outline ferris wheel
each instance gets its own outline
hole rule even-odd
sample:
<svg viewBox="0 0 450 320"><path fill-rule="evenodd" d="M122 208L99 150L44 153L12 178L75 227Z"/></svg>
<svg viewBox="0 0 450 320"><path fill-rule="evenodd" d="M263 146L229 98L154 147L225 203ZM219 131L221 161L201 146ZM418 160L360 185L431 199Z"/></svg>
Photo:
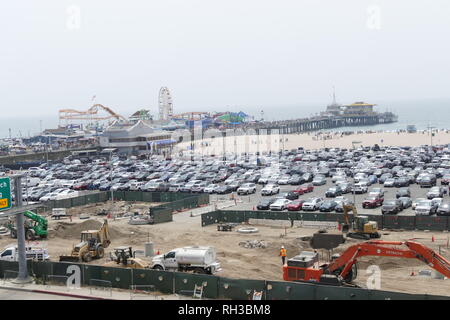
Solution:
<svg viewBox="0 0 450 320"><path fill-rule="evenodd" d="M173 114L173 110L172 97L168 88L166 87L161 87L159 94L159 119L162 120L168 120Z"/></svg>

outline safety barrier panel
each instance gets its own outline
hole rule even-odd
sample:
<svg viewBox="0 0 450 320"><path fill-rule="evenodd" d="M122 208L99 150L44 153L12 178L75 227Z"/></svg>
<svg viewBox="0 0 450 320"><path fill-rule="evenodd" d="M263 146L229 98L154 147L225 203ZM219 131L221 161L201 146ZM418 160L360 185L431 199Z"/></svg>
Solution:
<svg viewBox="0 0 450 320"><path fill-rule="evenodd" d="M442 216L416 216L415 219L416 228L420 230L430 230L437 231L448 230L448 217Z"/></svg>
<svg viewBox="0 0 450 320"><path fill-rule="evenodd" d="M304 221L314 221L335 222L344 223L344 214L336 213L302 212L304 211L293 212L283 211L269 211L257 210L251 211L219 210L206 213L202 215L202 226L206 226L215 223L222 223L226 222L231 223L240 223L247 222L251 219L285 220ZM424 230L439 231L443 231L450 230L450 217L442 216L411 216L389 215L367 215L370 221L376 221L379 229L384 229ZM348 221L353 222L353 216L351 214ZM218 212L216 215L214 212Z"/></svg>
<svg viewBox="0 0 450 320"><path fill-rule="evenodd" d="M219 277L214 276L210 275L192 274L188 273L174 272L175 293L185 295L192 296L195 285L199 286L203 286L203 297L207 298L214 299L218 298L219 282Z"/></svg>
<svg viewBox="0 0 450 320"><path fill-rule="evenodd" d="M36 279L47 280L51 284L50 278L64 280L72 285L72 281L78 277L82 286L93 286L100 290L104 288L106 294L113 288L127 289L132 288L152 288L152 291L168 294L177 293L185 295L190 295L196 285L203 285L203 297L214 299L232 299L247 300L252 298L254 292L263 292L262 300L314 300L318 299L333 300L400 300L450 300L450 296L442 296L400 293L396 292L355 288L326 286L310 283L304 283L280 281L271 281L244 279L234 279L209 275L162 271L147 269L136 269L109 267L63 262L36 262L28 261L29 274ZM0 261L0 278L15 278L18 273L18 262Z"/></svg>

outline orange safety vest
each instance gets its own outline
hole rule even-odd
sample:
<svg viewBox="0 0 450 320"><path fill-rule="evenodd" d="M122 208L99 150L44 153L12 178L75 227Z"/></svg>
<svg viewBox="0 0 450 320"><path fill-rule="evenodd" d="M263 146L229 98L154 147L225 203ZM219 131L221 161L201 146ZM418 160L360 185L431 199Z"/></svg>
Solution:
<svg viewBox="0 0 450 320"><path fill-rule="evenodd" d="M284 256L285 258L286 254L286 249L281 249L280 252L280 256Z"/></svg>

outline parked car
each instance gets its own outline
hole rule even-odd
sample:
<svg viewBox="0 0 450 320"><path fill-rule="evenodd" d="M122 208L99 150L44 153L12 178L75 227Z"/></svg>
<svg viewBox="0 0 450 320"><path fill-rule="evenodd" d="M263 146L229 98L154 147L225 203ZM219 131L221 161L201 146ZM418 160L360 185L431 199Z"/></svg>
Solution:
<svg viewBox="0 0 450 320"><path fill-rule="evenodd" d="M385 200L382 206L382 207L381 211L383 215L386 214L396 214L402 211L403 210L402 203L403 202L398 199L394 199L390 200Z"/></svg>
<svg viewBox="0 0 450 320"><path fill-rule="evenodd" d="M396 181L396 179L394 178L389 178L387 179L386 179L384 183L384 187L388 188L395 187Z"/></svg>
<svg viewBox="0 0 450 320"><path fill-rule="evenodd" d="M317 176L313 178L312 184L315 186L325 185L326 183L326 178L323 176Z"/></svg>
<svg viewBox="0 0 450 320"><path fill-rule="evenodd" d="M445 188L441 186L435 186L430 189L430 190L427 194L427 198L431 200L431 199L436 198L442 198L446 192L445 193Z"/></svg>
<svg viewBox="0 0 450 320"><path fill-rule="evenodd" d="M414 211L416 207L418 203L419 203L424 200L428 200L425 198L416 198L412 203L412 208Z"/></svg>
<svg viewBox="0 0 450 320"><path fill-rule="evenodd" d="M204 192L207 193L212 194L216 192L216 189L220 186L216 184L210 184L204 188Z"/></svg>
<svg viewBox="0 0 450 320"><path fill-rule="evenodd" d="M399 197L401 198L397 198L401 201L402 201L402 205L403 209L404 209L408 208L412 206L412 199L409 197Z"/></svg>
<svg viewBox="0 0 450 320"><path fill-rule="evenodd" d="M328 198L332 198L343 195L342 194L342 189L338 186L334 186L336 187L331 187L326 191L325 196Z"/></svg>
<svg viewBox="0 0 450 320"><path fill-rule="evenodd" d="M274 211L277 210L283 211L284 210L288 207L287 206L291 201L287 199L277 199L275 202L270 205L270 210Z"/></svg>
<svg viewBox="0 0 450 320"><path fill-rule="evenodd" d="M222 185L224 186L220 186L214 191L218 194L228 194L233 192L233 190L227 185Z"/></svg>
<svg viewBox="0 0 450 320"><path fill-rule="evenodd" d="M450 216L450 203L446 202L444 202L440 204L436 212L437 215L440 216Z"/></svg>
<svg viewBox="0 0 450 320"><path fill-rule="evenodd" d="M383 188L382 188L374 187L376 188L372 188L369 190L369 194L376 194L374 193L378 194L378 196L383 198L384 197L384 193L385 193Z"/></svg>
<svg viewBox="0 0 450 320"><path fill-rule="evenodd" d="M396 193L396 198L405 197L409 197L411 196L410 189L406 187L407 188L403 187L399 189L398 189Z"/></svg>
<svg viewBox="0 0 450 320"><path fill-rule="evenodd" d="M427 216L435 214L437 210L437 206L433 204L431 200L422 200L416 205L415 210L416 215L427 215Z"/></svg>
<svg viewBox="0 0 450 320"><path fill-rule="evenodd" d="M361 183L356 183L353 187L352 189L355 194L360 194L367 193L368 189L368 188L365 184Z"/></svg>
<svg viewBox="0 0 450 320"><path fill-rule="evenodd" d="M261 191L261 195L264 196L272 195L277 194L280 192L280 189L278 185L272 184L267 184Z"/></svg>
<svg viewBox="0 0 450 320"><path fill-rule="evenodd" d="M298 211L302 210L302 207L303 203L307 200L301 199L303 200L295 200L288 204L287 206L287 210L290 211Z"/></svg>
<svg viewBox="0 0 450 320"><path fill-rule="evenodd" d="M244 184L240 186L237 190L237 194L239 195L244 194L251 194L256 193L256 185L253 183L244 183Z"/></svg>
<svg viewBox="0 0 450 320"><path fill-rule="evenodd" d="M270 209L270 205L276 201L276 199L262 199L257 205L257 209L260 210L268 210Z"/></svg>
<svg viewBox="0 0 450 320"><path fill-rule="evenodd" d="M363 208L375 208L379 206L382 206L384 201L384 198L379 197L377 194L373 195L368 194L370 195L369 196L363 200L362 205Z"/></svg>
<svg viewBox="0 0 450 320"><path fill-rule="evenodd" d="M314 211L319 210L321 203L322 205L323 199L319 197L315 197L317 198L311 198L305 201L302 206L302 210L305 211Z"/></svg>
<svg viewBox="0 0 450 320"><path fill-rule="evenodd" d="M323 201L319 208L320 212L330 212L334 211L336 207L339 204L335 201L331 200L326 200L328 201Z"/></svg>
<svg viewBox="0 0 450 320"><path fill-rule="evenodd" d="M314 186L310 183L302 185L294 190L293 191L300 195L302 195L306 193L309 193L314 191Z"/></svg>

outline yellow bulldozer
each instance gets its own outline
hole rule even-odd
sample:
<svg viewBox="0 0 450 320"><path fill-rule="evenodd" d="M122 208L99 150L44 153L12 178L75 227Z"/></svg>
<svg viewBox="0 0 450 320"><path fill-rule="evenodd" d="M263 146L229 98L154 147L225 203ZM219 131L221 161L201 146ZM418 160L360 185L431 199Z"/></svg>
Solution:
<svg viewBox="0 0 450 320"><path fill-rule="evenodd" d="M343 207L344 223L342 228L342 232L346 233L347 237L358 239L368 240L372 238L379 238L382 236L378 231L378 227L377 222L373 221L369 221L368 216L358 216L356 207L352 204L344 204ZM353 222L351 225L349 218L349 211L353 211Z"/></svg>
<svg viewBox="0 0 450 320"><path fill-rule="evenodd" d="M105 219L100 229L98 230L89 230L81 232L81 242L74 246L70 255L68 256L60 256L60 261L79 262L89 262L93 259L99 259L104 257L105 251L104 251L111 243L110 239L109 228L107 220Z"/></svg>
<svg viewBox="0 0 450 320"><path fill-rule="evenodd" d="M111 256L111 260L127 268L142 269L146 269L150 268L150 264L145 261L141 259L135 257L135 255L133 252L132 247L128 247L122 246L123 247L118 247L114 249L114 253L111 253L110 258Z"/></svg>

